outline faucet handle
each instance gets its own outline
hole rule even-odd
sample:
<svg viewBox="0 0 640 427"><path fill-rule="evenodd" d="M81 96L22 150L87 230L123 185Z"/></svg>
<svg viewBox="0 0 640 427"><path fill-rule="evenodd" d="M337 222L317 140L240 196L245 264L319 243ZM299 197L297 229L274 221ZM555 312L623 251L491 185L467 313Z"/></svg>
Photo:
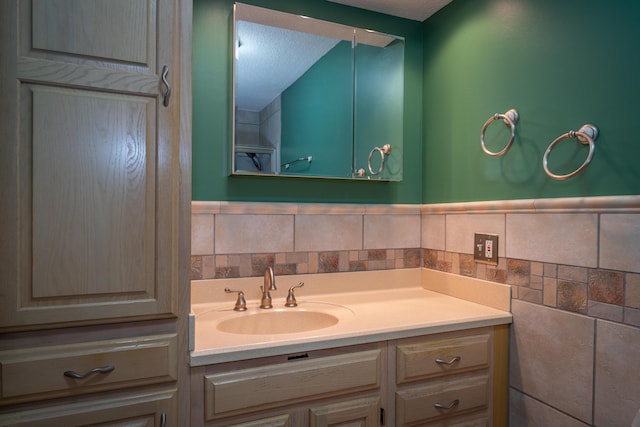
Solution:
<svg viewBox="0 0 640 427"><path fill-rule="evenodd" d="M270 266L265 270L264 277L264 288L263 292L266 291L272 291L277 290L275 280L275 276L273 268Z"/></svg>
<svg viewBox="0 0 640 427"><path fill-rule="evenodd" d="M295 307L297 306L297 302L294 295L294 290L303 286L304 284L305 283L301 282L296 285L290 287L288 293L288 297L287 295L285 306L288 307Z"/></svg>
<svg viewBox="0 0 640 427"><path fill-rule="evenodd" d="M223 290L227 293L236 293L238 294L235 306L233 310L238 311L245 311L247 310L246 306L246 302L244 294L244 292L240 290L241 291L232 290L228 288L226 288Z"/></svg>

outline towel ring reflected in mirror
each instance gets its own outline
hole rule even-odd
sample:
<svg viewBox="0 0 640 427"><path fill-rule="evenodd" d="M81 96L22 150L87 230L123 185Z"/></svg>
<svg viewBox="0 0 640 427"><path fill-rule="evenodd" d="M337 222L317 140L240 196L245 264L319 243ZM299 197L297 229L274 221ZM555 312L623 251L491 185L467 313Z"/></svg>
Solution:
<svg viewBox="0 0 640 427"><path fill-rule="evenodd" d="M391 144L385 144L382 148L378 147L374 147L369 154L368 159L368 168L371 175L378 175L383 171L385 162L385 155L389 155L391 152ZM380 153L381 159L380 165L378 170L374 172L372 168L371 161L373 156L376 151Z"/></svg>

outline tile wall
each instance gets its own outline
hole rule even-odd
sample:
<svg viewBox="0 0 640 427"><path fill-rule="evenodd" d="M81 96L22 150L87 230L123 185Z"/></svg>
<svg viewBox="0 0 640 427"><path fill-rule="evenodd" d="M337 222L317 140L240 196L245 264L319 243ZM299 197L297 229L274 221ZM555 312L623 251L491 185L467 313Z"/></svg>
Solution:
<svg viewBox="0 0 640 427"><path fill-rule="evenodd" d="M263 276L266 266L273 266L277 275L358 271L421 267L420 205L337 205L194 202L192 210L192 263L191 276L193 280L236 277Z"/></svg>
<svg viewBox="0 0 640 427"><path fill-rule="evenodd" d="M510 426L630 426L635 414L640 410L640 369L636 368L640 338L640 197L605 197L584 199L559 199L438 205L422 206L422 229L423 267L512 285L512 312L514 317L510 346ZM499 264L495 266L473 262L473 232L499 234Z"/></svg>
<svg viewBox="0 0 640 427"><path fill-rule="evenodd" d="M510 364L510 417L512 426L629 426L640 405L640 370L636 367L640 349L640 196L578 199L557 199L427 205L330 205L318 204L194 202L192 209L192 279L261 276L267 265L275 266L276 275L423 267L512 285L514 323L512 329ZM474 262L472 254L474 232L497 234L499 263L495 266Z"/></svg>

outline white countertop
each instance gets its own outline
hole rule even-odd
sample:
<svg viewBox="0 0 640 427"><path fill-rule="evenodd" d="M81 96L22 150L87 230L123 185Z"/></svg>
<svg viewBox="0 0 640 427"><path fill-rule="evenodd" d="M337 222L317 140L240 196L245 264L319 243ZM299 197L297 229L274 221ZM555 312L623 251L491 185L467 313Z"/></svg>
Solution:
<svg viewBox="0 0 640 427"><path fill-rule="evenodd" d="M258 300L247 300L248 311L242 312L233 311L233 301L192 304L192 311L195 315L194 349L191 353L190 364L195 366L307 351L429 334L512 323L512 317L510 312L490 307L426 289L421 286L404 286L391 289L379 289L363 291L310 294L304 295L304 289L296 292L298 308L285 308L282 294L273 297L274 310L315 310L322 304L327 311L339 318L338 324L321 329L304 332L267 335L226 333L215 329L219 321L229 318L245 316L270 310L258 308Z"/></svg>

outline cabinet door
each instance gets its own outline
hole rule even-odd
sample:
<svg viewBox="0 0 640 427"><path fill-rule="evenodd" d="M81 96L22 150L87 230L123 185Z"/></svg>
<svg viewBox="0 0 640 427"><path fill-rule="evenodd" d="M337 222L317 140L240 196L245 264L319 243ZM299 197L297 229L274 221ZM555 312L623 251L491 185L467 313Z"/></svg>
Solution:
<svg viewBox="0 0 640 427"><path fill-rule="evenodd" d="M68 323L98 323L103 320L137 317L151 318L176 314L176 304L172 288L177 276L177 201L179 109L176 96L178 68L173 2L169 0L8 0L0 3L1 48L4 53L0 67L0 105L4 115L0 120L0 181L2 185L2 206L0 210L0 281L3 285L0 313L0 327L53 326ZM162 81L164 64L168 66L166 78L174 77L174 93L165 107L164 98L167 88Z"/></svg>
<svg viewBox="0 0 640 427"><path fill-rule="evenodd" d="M380 399L376 397L365 398L357 399L331 404L315 406L309 409L310 415L309 423L310 427L335 427L342 426L365 427L376 427L380 425Z"/></svg>

